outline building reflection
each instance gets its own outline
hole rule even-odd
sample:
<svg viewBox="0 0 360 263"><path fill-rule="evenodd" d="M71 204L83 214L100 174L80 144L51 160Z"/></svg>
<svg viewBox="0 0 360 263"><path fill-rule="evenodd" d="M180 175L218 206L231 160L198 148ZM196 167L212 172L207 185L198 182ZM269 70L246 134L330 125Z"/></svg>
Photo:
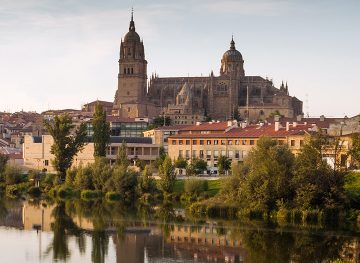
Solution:
<svg viewBox="0 0 360 263"><path fill-rule="evenodd" d="M0 222L28 230L37 230L55 233L54 225L65 222L69 226L63 226L65 233L78 237L84 234L92 238L92 262L104 262L109 247L114 247L116 256L116 262L120 263L131 262L138 263L149 262L166 262L179 260L183 262L232 262L237 263L249 261L254 254L262 252L256 252L256 247L251 247L249 240L245 240L245 234L233 227L224 226L214 221L210 221L200 224L177 223L172 224L138 221L134 220L130 222L123 221L124 227L121 232L113 222L102 228L95 224L94 218L81 216L75 213L70 216L65 214L66 220L58 220L53 217L59 215L59 210L65 213L65 208L59 209L59 204L49 205L44 204L34 205L25 201L22 206L22 214L17 207L8 211L5 222L2 216ZM347 262L359 262L359 243L357 238L349 238L341 241L339 253L341 259ZM289 246L291 250L290 257L296 256L296 251ZM272 242L280 242L275 237ZM66 261L66 256L58 258ZM22 217L22 221L19 225L19 217ZM315 247L317 244L309 243ZM69 241L65 238L64 243ZM78 235L80 230L82 234ZM288 233L289 237L293 235ZM58 212L54 213L54 209ZM63 246L67 244L59 244Z"/></svg>

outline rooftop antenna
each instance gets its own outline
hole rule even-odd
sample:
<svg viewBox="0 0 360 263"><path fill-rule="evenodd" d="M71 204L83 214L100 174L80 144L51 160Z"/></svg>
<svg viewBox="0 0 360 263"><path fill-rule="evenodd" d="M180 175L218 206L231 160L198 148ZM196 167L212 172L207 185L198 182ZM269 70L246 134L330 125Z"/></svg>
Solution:
<svg viewBox="0 0 360 263"><path fill-rule="evenodd" d="M306 115L309 119L309 105L308 94L306 93L305 107L306 113Z"/></svg>

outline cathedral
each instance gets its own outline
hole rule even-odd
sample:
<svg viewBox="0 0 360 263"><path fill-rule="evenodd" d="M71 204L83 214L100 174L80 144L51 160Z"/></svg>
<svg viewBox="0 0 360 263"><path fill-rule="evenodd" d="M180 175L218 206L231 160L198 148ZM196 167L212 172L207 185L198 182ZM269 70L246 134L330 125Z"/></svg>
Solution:
<svg viewBox="0 0 360 263"><path fill-rule="evenodd" d="M120 48L118 83L113 109L113 114L118 116L131 118L142 117L154 118L160 115L170 117L173 124L193 124L206 118L210 118L214 120L228 120L236 116L249 121L255 121L262 120L273 114L279 114L286 117L294 117L302 114L302 101L290 95L287 83L282 83L280 88L276 88L271 80L265 79L259 76L246 76L244 68L244 60L242 54L235 48L235 41L231 38L230 47L222 56L219 76L215 76L213 72L204 77L162 77L152 74L148 82L147 63L145 58L144 45L135 29L135 24L132 13L128 32L121 41Z"/></svg>

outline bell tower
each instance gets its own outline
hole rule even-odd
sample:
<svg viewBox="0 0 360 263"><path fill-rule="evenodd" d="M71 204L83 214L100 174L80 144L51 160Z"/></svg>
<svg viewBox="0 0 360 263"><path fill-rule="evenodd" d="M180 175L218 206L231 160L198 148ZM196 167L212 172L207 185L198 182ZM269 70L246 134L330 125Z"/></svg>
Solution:
<svg viewBox="0 0 360 263"><path fill-rule="evenodd" d="M145 59L144 47L143 43L135 29L135 23L133 17L133 10L131 16L131 20L129 26L129 30L120 44L120 57L119 62L118 85L117 91L115 96L114 111L118 111L118 115L125 117L137 117L146 115L143 108L143 103L146 98L147 78L147 62Z"/></svg>

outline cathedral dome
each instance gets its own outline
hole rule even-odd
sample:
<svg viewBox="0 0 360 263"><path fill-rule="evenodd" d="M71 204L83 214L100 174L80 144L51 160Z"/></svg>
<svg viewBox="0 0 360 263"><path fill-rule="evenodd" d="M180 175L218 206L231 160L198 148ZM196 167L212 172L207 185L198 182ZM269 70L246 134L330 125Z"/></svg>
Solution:
<svg viewBox="0 0 360 263"><path fill-rule="evenodd" d="M137 32L133 31L130 31L125 35L124 40L126 42L140 42L140 37Z"/></svg>
<svg viewBox="0 0 360 263"><path fill-rule="evenodd" d="M125 35L124 40L126 42L140 42L140 37L136 31L135 30L135 23L133 19L133 13L132 11L131 18L131 19L129 27L129 32Z"/></svg>
<svg viewBox="0 0 360 263"><path fill-rule="evenodd" d="M230 49L225 52L222 57L224 61L232 62L243 61L243 59L242 55L235 47L235 43L233 39L232 38L230 45L231 43Z"/></svg>

